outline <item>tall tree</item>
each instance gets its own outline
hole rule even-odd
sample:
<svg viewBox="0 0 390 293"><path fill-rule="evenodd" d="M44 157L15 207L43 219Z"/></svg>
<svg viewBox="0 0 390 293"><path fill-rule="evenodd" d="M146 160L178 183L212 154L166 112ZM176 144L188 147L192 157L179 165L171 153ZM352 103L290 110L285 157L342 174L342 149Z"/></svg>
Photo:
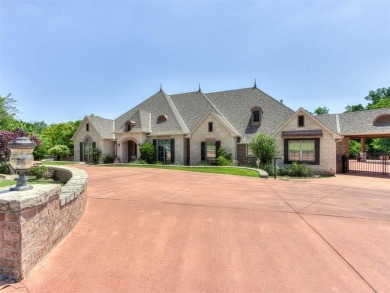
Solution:
<svg viewBox="0 0 390 293"><path fill-rule="evenodd" d="M316 115L320 115L329 114L329 109L325 106L323 107L318 107L318 108L314 110L314 114Z"/></svg>
<svg viewBox="0 0 390 293"><path fill-rule="evenodd" d="M16 120L16 116L18 112L18 110L16 106L16 100L12 98L11 99L11 94L7 94L9 95L3 96L0 95L0 129L5 130L13 130L16 126L17 125Z"/></svg>
<svg viewBox="0 0 390 293"><path fill-rule="evenodd" d="M362 104L357 104L359 105L349 105L345 107L345 111L346 110L345 112L352 112L362 111L366 109Z"/></svg>
<svg viewBox="0 0 390 293"><path fill-rule="evenodd" d="M81 119L76 121L71 121L63 123L52 124L45 128L42 134L42 137L44 146L47 150L56 145L66 145L73 153L73 142L70 140L77 129L81 123Z"/></svg>
<svg viewBox="0 0 390 293"><path fill-rule="evenodd" d="M383 87L384 88L378 88L376 91L372 91L374 90L369 91L369 95L364 98L370 103L367 105L367 109L373 109L372 107L378 104L382 100L386 99L390 99L390 87L387 88Z"/></svg>

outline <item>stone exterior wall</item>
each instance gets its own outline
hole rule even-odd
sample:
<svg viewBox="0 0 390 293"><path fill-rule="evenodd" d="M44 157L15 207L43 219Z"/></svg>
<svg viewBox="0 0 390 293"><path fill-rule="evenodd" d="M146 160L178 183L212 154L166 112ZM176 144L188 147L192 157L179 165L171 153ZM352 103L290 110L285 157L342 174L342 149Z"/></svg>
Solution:
<svg viewBox="0 0 390 293"><path fill-rule="evenodd" d="M247 144L238 144L237 147L237 160L239 165L242 166L256 166L256 162L257 160L255 156L247 156Z"/></svg>
<svg viewBox="0 0 390 293"><path fill-rule="evenodd" d="M313 170L315 174L331 174L331 175L336 173L336 142L331 132L324 128L313 118L302 111L299 115L304 115L305 123L304 127L298 127L297 118L299 117L295 117L277 133L275 135L276 140L279 147L280 148L279 153L280 156L284 156L284 139L286 139L282 137L282 131L307 130L315 130L322 129L323 135L320 139L320 161L319 165L309 165ZM294 137L295 140L300 138ZM304 137L305 139L311 137ZM318 138L317 136L312 138Z"/></svg>
<svg viewBox="0 0 390 293"><path fill-rule="evenodd" d="M153 142L153 139L175 139L175 164L184 165L186 161L185 160L186 156L185 147L185 137L182 135L175 135L159 136L155 136L151 135L150 137L149 135L147 140L151 143Z"/></svg>
<svg viewBox="0 0 390 293"><path fill-rule="evenodd" d="M237 143L236 145L237 138L231 136L231 134L222 123L217 120L213 115L209 114L195 130L192 134L190 140L190 165L196 165L201 162L201 142L206 141L206 139L214 139L217 141L221 141L221 148L225 149L226 152L232 154L232 159L236 160L237 153L236 149ZM208 124L209 122L213 122L213 131L209 133Z"/></svg>
<svg viewBox="0 0 390 293"><path fill-rule="evenodd" d="M86 130L86 120L84 120L82 124L80 126L77 134L75 135L74 140L74 161L79 162L80 160L80 142L84 142L88 136L89 137L91 138L93 142L96 142L96 147L103 152L101 153L105 155L109 151L104 148L103 141L100 135L96 130L90 122L89 125L89 131Z"/></svg>
<svg viewBox="0 0 390 293"><path fill-rule="evenodd" d="M343 163L342 158L344 154L347 159L349 156L349 137L344 137L344 138L336 143L336 172L338 173L342 173L343 171Z"/></svg>
<svg viewBox="0 0 390 293"><path fill-rule="evenodd" d="M33 190L15 192L11 192L6 189L2 192L3 196L0 200L0 273L19 280L27 276L30 270L62 239L67 235L76 224L83 213L87 202L87 182L88 176L86 172L72 168L67 168L53 167L54 171L54 175L58 178L68 183L62 187L55 185L35 185Z"/></svg>

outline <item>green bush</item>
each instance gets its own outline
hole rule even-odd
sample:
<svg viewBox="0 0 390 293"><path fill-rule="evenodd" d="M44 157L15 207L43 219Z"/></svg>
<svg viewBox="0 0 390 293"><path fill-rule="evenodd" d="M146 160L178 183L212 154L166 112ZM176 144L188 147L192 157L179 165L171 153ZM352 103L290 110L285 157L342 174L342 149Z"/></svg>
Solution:
<svg viewBox="0 0 390 293"><path fill-rule="evenodd" d="M143 160L140 159L135 161L134 160L133 164L143 164L141 165L146 164L147 164L147 162Z"/></svg>
<svg viewBox="0 0 390 293"><path fill-rule="evenodd" d="M104 155L103 158L103 163L106 164L110 164L114 163L114 157L110 155Z"/></svg>
<svg viewBox="0 0 390 293"><path fill-rule="evenodd" d="M293 164L287 168L286 169L287 175L294 177L310 177L314 174L313 173L312 169L305 164L304 163L300 164L296 163L298 162L293 162Z"/></svg>
<svg viewBox="0 0 390 293"><path fill-rule="evenodd" d="M51 155L55 156L58 161L59 161L65 156L66 156L70 155L70 151L68 147L65 145L56 145L54 146L48 150L48 154Z"/></svg>
<svg viewBox="0 0 390 293"><path fill-rule="evenodd" d="M1 162L0 165L0 174L7 174L7 175L11 173L11 171L10 166L8 162Z"/></svg>
<svg viewBox="0 0 390 293"><path fill-rule="evenodd" d="M201 166L211 166L210 163L209 163L206 161L201 161L196 165Z"/></svg>
<svg viewBox="0 0 390 293"><path fill-rule="evenodd" d="M47 151L45 147L46 146L41 145L37 145L39 146L36 146L33 152L34 160L42 160L45 156Z"/></svg>
<svg viewBox="0 0 390 293"><path fill-rule="evenodd" d="M35 166L31 168L26 174L30 176L35 176L36 179L39 179L43 178L47 179L52 177L51 171L50 173L48 169L46 166Z"/></svg>
<svg viewBox="0 0 390 293"><path fill-rule="evenodd" d="M258 163L259 168L261 164L268 164L272 163L272 159L278 154L278 146L275 138L273 137L268 136L262 133L257 136L258 137L253 138L249 144L249 147L252 151L254 155L257 159Z"/></svg>
<svg viewBox="0 0 390 293"><path fill-rule="evenodd" d="M216 162L217 166L233 166L236 164L231 160L232 154L228 153L222 148L221 148L218 150Z"/></svg>
<svg viewBox="0 0 390 293"><path fill-rule="evenodd" d="M144 143L140 145L140 152L141 154L140 159L145 161L149 164L153 164L156 163L156 150L154 145L148 142L144 142Z"/></svg>
<svg viewBox="0 0 390 293"><path fill-rule="evenodd" d="M101 152L98 148L94 148L92 151L92 163L97 164L101 163L100 162L101 154Z"/></svg>

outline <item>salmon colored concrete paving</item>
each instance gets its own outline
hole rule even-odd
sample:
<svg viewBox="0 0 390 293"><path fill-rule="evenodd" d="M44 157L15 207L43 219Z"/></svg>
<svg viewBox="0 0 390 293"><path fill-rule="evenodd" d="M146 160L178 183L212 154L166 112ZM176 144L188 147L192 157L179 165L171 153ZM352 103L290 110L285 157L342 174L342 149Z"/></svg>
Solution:
<svg viewBox="0 0 390 293"><path fill-rule="evenodd" d="M156 169L98 167L77 165L89 172L88 202L86 212L71 233L22 281L6 288L5 292L359 292L390 292L390 179L348 176L287 181Z"/></svg>

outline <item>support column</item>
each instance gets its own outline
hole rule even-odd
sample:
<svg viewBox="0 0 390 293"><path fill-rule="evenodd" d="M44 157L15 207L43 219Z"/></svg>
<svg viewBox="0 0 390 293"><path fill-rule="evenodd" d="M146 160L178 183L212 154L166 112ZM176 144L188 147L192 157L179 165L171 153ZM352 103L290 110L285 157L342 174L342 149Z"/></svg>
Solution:
<svg viewBox="0 0 390 293"><path fill-rule="evenodd" d="M365 138L361 138L361 148L360 155L361 161L364 161L362 162L366 161L367 155L365 149L365 142L366 142Z"/></svg>

